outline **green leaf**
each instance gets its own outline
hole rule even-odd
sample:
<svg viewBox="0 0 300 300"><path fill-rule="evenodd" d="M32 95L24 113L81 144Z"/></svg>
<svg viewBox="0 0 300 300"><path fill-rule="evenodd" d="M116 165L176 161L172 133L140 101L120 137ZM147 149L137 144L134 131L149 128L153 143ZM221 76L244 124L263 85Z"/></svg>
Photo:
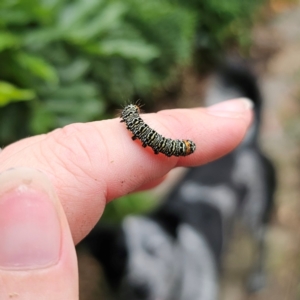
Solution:
<svg viewBox="0 0 300 300"><path fill-rule="evenodd" d="M103 2L103 0L81 0L77 1L73 1L73 3L66 5L64 9L62 9L57 22L58 26L63 29L70 29L76 27L84 22L85 19L90 17L91 15L98 11Z"/></svg>
<svg viewBox="0 0 300 300"><path fill-rule="evenodd" d="M26 69L31 73L36 76L48 82L53 84L57 84L59 80L58 76L54 67L53 67L43 59L37 56L36 56L23 52L24 53L19 53L16 57L17 62L25 69Z"/></svg>
<svg viewBox="0 0 300 300"><path fill-rule="evenodd" d="M24 34L23 39L23 44L27 47L31 49L39 49L47 46L52 42L58 41L58 40L62 39L64 33L65 32L56 27L52 27L50 28L45 28L34 30L29 31L29 32Z"/></svg>
<svg viewBox="0 0 300 300"><path fill-rule="evenodd" d="M86 75L88 71L91 66L91 62L89 60L85 59L78 58L78 59L65 66L59 70L60 77L62 81L66 82L70 82L74 81L79 80Z"/></svg>
<svg viewBox="0 0 300 300"><path fill-rule="evenodd" d="M1 32L0 33L0 52L6 49L12 48L18 46L20 43L19 38L15 35L8 32L3 31Z"/></svg>
<svg viewBox="0 0 300 300"><path fill-rule="evenodd" d="M110 40L102 41L99 46L94 45L88 49L92 52L101 54L106 56L110 56L117 55L129 59L136 59L144 63L150 61L155 58L156 58L161 54L158 48L152 45L150 45L142 41L132 41L124 39L117 39L115 40Z"/></svg>
<svg viewBox="0 0 300 300"><path fill-rule="evenodd" d="M8 82L0 81L0 106L4 106L10 103L10 102L19 101L26 101L31 100L35 98L35 94L32 90L20 89L9 83Z"/></svg>
<svg viewBox="0 0 300 300"><path fill-rule="evenodd" d="M104 8L94 17L79 26L76 26L71 32L71 37L76 41L86 41L92 39L94 39L101 34L103 34L108 31L122 26L122 17L128 8L124 4L118 3L114 3L116 4L111 4Z"/></svg>

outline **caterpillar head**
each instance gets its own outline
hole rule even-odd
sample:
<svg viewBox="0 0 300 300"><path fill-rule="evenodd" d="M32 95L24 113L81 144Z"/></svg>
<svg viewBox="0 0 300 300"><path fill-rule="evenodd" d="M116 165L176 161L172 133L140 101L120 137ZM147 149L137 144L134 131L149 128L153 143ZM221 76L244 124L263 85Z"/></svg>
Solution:
<svg viewBox="0 0 300 300"><path fill-rule="evenodd" d="M184 142L186 146L186 155L189 155L195 152L196 148L196 144L193 141L189 140L184 140Z"/></svg>

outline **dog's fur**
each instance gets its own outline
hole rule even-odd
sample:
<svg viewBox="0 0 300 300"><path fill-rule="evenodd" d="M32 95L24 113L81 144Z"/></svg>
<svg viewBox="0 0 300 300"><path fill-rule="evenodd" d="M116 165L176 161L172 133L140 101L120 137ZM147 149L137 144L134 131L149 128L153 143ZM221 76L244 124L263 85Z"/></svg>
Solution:
<svg viewBox="0 0 300 300"><path fill-rule="evenodd" d="M126 217L119 228L110 228L95 229L85 240L92 253L101 263L106 273L108 281L119 299L134 300L216 300L218 296L220 267L223 250L229 240L231 229L235 219L238 215L251 231L258 245L258 258L250 282L250 289L255 290L263 284L264 274L264 251L265 233L272 209L275 184L274 168L269 160L262 152L258 143L258 137L261 115L261 96L254 77L250 72L239 64L235 65L231 65L220 70L209 90L206 101L211 104L235 97L247 97L254 102L255 120L243 142L235 151L218 160L203 166L189 169L184 177L171 192L162 204L151 214L144 216L132 216Z"/></svg>

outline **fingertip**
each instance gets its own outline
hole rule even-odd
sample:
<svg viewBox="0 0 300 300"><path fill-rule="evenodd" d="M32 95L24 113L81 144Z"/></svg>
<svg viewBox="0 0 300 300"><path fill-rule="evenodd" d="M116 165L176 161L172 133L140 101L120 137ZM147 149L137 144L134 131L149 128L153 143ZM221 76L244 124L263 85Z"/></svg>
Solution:
<svg viewBox="0 0 300 300"><path fill-rule="evenodd" d="M228 116L233 116L235 115L231 113L244 113L247 111L251 110L254 106L253 101L247 98L236 98L238 99L233 99L225 101L220 102L206 108L207 112L211 113L218 112L226 112L230 115Z"/></svg>

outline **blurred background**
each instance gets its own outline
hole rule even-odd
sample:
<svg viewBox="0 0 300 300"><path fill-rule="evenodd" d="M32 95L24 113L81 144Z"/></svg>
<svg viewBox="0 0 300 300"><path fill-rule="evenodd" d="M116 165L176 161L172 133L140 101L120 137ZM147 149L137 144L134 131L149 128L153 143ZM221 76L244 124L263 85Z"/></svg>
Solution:
<svg viewBox="0 0 300 300"><path fill-rule="evenodd" d="M85 122L114 117L125 104L141 99L147 112L168 108L200 106L210 74L219 63L228 55L238 56L250 62L259 77L265 100L263 123L262 145L277 166L279 184L276 196L277 207L268 236L268 266L269 276L267 286L260 294L249 296L245 293L244 284L245 275L251 263L251 244L238 230L227 257L222 286L222 300L249 299L300 299L300 85L300 0L126 0L0 0L0 147L27 136L44 133L73 122ZM180 174L180 170L170 175L170 180L154 191L132 195L109 204L101 222L119 222L125 214L145 212L154 207ZM107 299L100 277L94 286L87 277L96 269L91 258L82 255L79 259L81 279L81 299Z"/></svg>

